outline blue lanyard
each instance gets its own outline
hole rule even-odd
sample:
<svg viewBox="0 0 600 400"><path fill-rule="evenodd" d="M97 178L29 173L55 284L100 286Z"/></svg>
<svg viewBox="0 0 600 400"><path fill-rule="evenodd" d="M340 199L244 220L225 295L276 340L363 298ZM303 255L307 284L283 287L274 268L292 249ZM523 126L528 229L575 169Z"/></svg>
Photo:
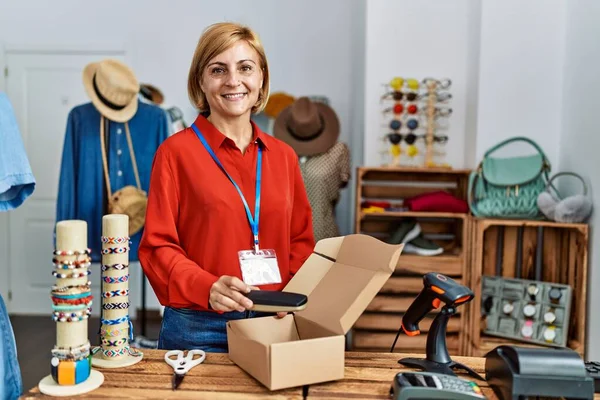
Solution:
<svg viewBox="0 0 600 400"><path fill-rule="evenodd" d="M254 239L254 249L257 253L259 248L258 245L259 241L258 237L259 229L260 199L261 183L262 161L262 154L261 147L258 145L258 151L256 171L256 184L255 207L255 216L253 218L247 202L241 190L234 180L227 172L196 125L193 122L192 127L198 137L214 161L225 174L232 183L240 196L243 202L252 231Z"/></svg>

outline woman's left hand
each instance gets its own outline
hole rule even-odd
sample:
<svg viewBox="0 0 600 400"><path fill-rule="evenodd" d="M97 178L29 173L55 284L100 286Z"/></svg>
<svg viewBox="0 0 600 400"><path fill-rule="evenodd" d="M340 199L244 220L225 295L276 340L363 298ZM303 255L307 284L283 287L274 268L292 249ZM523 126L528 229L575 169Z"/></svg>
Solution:
<svg viewBox="0 0 600 400"><path fill-rule="evenodd" d="M284 318L288 313L289 312L277 312L277 318Z"/></svg>

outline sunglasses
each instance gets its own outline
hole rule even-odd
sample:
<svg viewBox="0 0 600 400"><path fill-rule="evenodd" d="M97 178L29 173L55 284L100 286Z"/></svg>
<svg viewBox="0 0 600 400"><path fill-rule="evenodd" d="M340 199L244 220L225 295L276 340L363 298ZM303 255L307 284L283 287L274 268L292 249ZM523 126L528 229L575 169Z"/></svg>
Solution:
<svg viewBox="0 0 600 400"><path fill-rule="evenodd" d="M424 78L422 82L423 84L424 85L430 87L434 85L442 89L448 89L451 85L451 80L446 78L447 79L441 79L441 80L433 78L427 77L429 78Z"/></svg>
<svg viewBox="0 0 600 400"><path fill-rule="evenodd" d="M413 101L417 100L419 97L418 93L412 92L403 92L399 90L394 90L396 91L389 92L383 95L381 99L386 99L390 97L394 100L397 101L401 101L405 96L407 101Z"/></svg>
<svg viewBox="0 0 600 400"><path fill-rule="evenodd" d="M401 103L397 103L393 107L387 108L382 111L384 114L392 112L393 114L400 115L405 111L409 114L413 114L413 115L418 113L423 114L426 112L426 109L419 109L418 105L412 104L407 107L403 107L405 106ZM446 117L452 114L453 109L449 108L440 108L436 107L434 110L434 114L436 118L441 117Z"/></svg>
<svg viewBox="0 0 600 400"><path fill-rule="evenodd" d="M413 145L420 136L413 134L414 133L404 134L395 133L391 133L386 135L386 137L392 144L396 145L398 144L404 139L405 143L409 145Z"/></svg>
<svg viewBox="0 0 600 400"><path fill-rule="evenodd" d="M405 134L401 134L396 132L392 132L384 136L393 144L396 145L402 142L403 138L408 145L412 145L419 139L425 139L426 141L427 135L425 134L417 135L413 133ZM432 138L434 143L443 144L448 141L448 135L441 135L437 136L433 135Z"/></svg>
<svg viewBox="0 0 600 400"><path fill-rule="evenodd" d="M402 126L402 122L399 120L395 119L390 122L389 126L391 130L395 131L400 130ZM410 130L414 130L418 128L419 124L417 120L412 118L407 121L406 122L406 127Z"/></svg>
<svg viewBox="0 0 600 400"><path fill-rule="evenodd" d="M389 86L393 89L399 91L405 84L406 82L406 86L410 89L414 90L418 90L420 86L420 84L418 80L411 78L405 80L404 78L400 77L395 77L389 82Z"/></svg>

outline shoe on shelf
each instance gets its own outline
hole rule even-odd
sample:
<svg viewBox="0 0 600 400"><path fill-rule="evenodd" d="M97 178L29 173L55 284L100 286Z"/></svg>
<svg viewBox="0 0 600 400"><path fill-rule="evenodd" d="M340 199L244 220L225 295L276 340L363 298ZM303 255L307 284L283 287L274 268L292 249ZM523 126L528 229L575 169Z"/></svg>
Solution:
<svg viewBox="0 0 600 400"><path fill-rule="evenodd" d="M415 254L423 256L434 256L443 253L443 248L437 245L431 241L424 238L423 236L419 235L419 236L405 244L403 251L403 253L408 254Z"/></svg>
<svg viewBox="0 0 600 400"><path fill-rule="evenodd" d="M421 228L415 219L407 219L402 221L394 232L390 237L388 241L389 244L396 244L407 243L416 238L421 234Z"/></svg>

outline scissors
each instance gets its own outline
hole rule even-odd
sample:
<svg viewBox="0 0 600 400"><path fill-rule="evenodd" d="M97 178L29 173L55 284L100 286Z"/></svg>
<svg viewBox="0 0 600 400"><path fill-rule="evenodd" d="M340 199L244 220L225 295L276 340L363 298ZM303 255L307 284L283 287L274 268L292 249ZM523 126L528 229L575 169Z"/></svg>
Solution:
<svg viewBox="0 0 600 400"><path fill-rule="evenodd" d="M174 370L174 374L172 380L172 390L176 390L182 382L185 375L190 369L202 363L205 359L206 355L204 351L195 349L187 351L187 355L184 356L184 351L180 350L174 350L168 351L165 355L165 360ZM175 355L177 359L170 358ZM200 356L196 358L195 356Z"/></svg>

